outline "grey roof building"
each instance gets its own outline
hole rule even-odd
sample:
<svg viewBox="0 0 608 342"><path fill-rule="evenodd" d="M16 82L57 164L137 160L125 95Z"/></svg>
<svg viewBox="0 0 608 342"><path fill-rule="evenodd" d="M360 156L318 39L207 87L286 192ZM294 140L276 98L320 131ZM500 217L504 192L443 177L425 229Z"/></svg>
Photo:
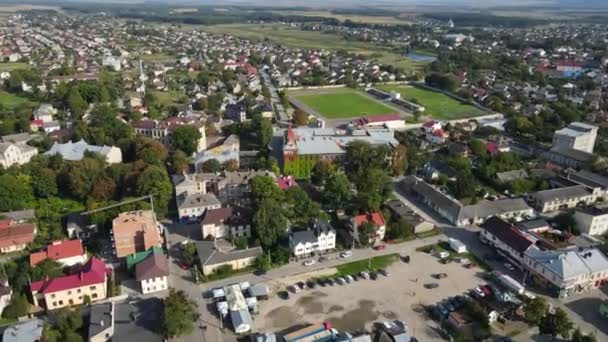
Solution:
<svg viewBox="0 0 608 342"><path fill-rule="evenodd" d="M114 334L114 303L112 302L96 304L91 306L88 333L88 340L92 342L103 341L107 341L111 339Z"/></svg>
<svg viewBox="0 0 608 342"><path fill-rule="evenodd" d="M587 152L569 148L555 147L550 150L542 153L541 155L544 159L555 163L563 167L568 167L579 168L594 158L594 154Z"/></svg>
<svg viewBox="0 0 608 342"><path fill-rule="evenodd" d="M420 233L434 229L434 226L431 222L427 221L417 214L414 211L399 200L392 200L384 204L391 212L393 217L398 220L402 220L411 226L412 226L414 233Z"/></svg>
<svg viewBox="0 0 608 342"><path fill-rule="evenodd" d="M208 275L214 272L215 269L224 265L230 265L233 270L239 269L250 266L258 255L264 254L261 247L254 247L241 250L224 251L217 247L214 241L203 240L195 242L200 262L203 269L203 275Z"/></svg>
<svg viewBox="0 0 608 342"><path fill-rule="evenodd" d="M527 196L528 199L536 209L544 213L568 208L572 208L581 203L588 205L596 201L599 195L598 191L588 189L586 186L580 185L541 191L532 193Z"/></svg>
<svg viewBox="0 0 608 342"><path fill-rule="evenodd" d="M496 178L500 181L505 183L515 181L515 180L528 178L528 173L523 169L517 169L519 170L515 170L504 172L496 173Z"/></svg>
<svg viewBox="0 0 608 342"><path fill-rule="evenodd" d="M450 222L452 223L456 223L460 221L460 217L463 206L460 202L455 199L448 196L429 184L414 176L406 176L401 183L400 187L407 192L415 196L424 202L428 206Z"/></svg>
<svg viewBox="0 0 608 342"><path fill-rule="evenodd" d="M155 342L163 342L164 340L160 330L163 305L161 298L152 297L150 298L142 299L135 302L123 302L115 304L114 333L112 340L114 342L132 342L136 341Z"/></svg>
<svg viewBox="0 0 608 342"><path fill-rule="evenodd" d="M495 216L505 219L511 219L533 214L533 209L521 198L507 198L493 201L486 201L476 204L463 207L460 218L460 225L471 224L480 224L489 218Z"/></svg>
<svg viewBox="0 0 608 342"><path fill-rule="evenodd" d="M122 163L122 152L118 147L110 146L100 146L90 145L83 140L76 142L69 142L62 144L55 142L51 149L44 154L51 156L56 155L61 155L65 160L74 161L78 161L83 159L86 152L93 152L102 155L108 163Z"/></svg>
<svg viewBox="0 0 608 342"><path fill-rule="evenodd" d="M2 341L5 342L24 342L41 341L43 332L44 322L38 319L34 319L32 320L12 325L5 329L3 334Z"/></svg>

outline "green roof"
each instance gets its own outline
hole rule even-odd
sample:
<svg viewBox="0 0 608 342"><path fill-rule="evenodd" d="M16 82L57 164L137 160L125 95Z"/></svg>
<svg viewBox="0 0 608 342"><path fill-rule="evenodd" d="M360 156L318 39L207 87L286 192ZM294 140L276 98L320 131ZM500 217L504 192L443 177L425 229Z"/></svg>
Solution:
<svg viewBox="0 0 608 342"><path fill-rule="evenodd" d="M145 251L135 253L128 256L127 256L126 260L127 270L131 271L134 266L145 259L146 258L152 253L157 254L161 254L163 253L163 249L155 246Z"/></svg>

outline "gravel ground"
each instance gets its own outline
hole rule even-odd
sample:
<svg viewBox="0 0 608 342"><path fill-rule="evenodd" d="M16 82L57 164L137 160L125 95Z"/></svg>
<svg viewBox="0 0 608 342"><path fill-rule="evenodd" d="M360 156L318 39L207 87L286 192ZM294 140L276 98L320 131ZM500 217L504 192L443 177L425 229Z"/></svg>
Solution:
<svg viewBox="0 0 608 342"><path fill-rule="evenodd" d="M373 323L377 321L400 319L406 321L412 333L422 341L442 341L432 328L435 324L417 309L422 305L432 304L446 297L460 294L482 283L481 269L467 269L456 263L440 264L435 257L422 253L413 253L410 265L399 261L389 267L390 277L379 276L377 280L364 280L341 286L337 285L305 290L298 294L290 294L290 299L284 301L273 294L269 300L260 303L260 313L255 316L254 331L279 331L294 325L308 322L315 323L327 320L337 329L353 332L363 330L371 330ZM447 278L439 280L431 279L431 274L443 272L448 274ZM423 284L437 282L441 286L432 290L424 289Z"/></svg>

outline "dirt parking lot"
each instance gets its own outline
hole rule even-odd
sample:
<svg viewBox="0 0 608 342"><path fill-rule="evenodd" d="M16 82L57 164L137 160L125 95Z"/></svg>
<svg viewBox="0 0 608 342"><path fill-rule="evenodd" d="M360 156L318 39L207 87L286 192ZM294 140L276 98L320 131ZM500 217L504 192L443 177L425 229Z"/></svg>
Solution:
<svg viewBox="0 0 608 342"><path fill-rule="evenodd" d="M280 331L296 324L321 322L326 320L339 330L354 332L362 330L371 330L373 323L377 321L400 319L407 323L412 334L422 341L441 341L440 337L432 328L434 324L418 309L423 305L432 304L447 297L460 294L484 282L481 278L482 270L478 268L468 269L457 263L441 264L431 255L417 252L411 256L413 260L408 264L398 261L387 269L392 274L388 277L381 276L376 280L360 280L351 284L320 287L305 290L297 294L290 293L290 299L284 300L273 294L269 300L259 303L260 313L254 317L254 331ZM449 277L437 280L430 276L436 273L446 273ZM439 287L431 290L424 288L425 283L439 283Z"/></svg>

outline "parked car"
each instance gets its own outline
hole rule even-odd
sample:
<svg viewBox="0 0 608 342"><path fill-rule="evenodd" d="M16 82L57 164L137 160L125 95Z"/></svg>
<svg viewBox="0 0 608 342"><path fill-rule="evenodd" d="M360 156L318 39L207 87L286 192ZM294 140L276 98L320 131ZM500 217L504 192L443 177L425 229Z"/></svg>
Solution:
<svg viewBox="0 0 608 342"><path fill-rule="evenodd" d="M480 287L477 287L473 289L471 293L472 293L472 295L478 298L482 298L485 297L485 293L484 292Z"/></svg>
<svg viewBox="0 0 608 342"><path fill-rule="evenodd" d="M423 286L427 289L434 289L440 286L438 285L440 284L434 283L428 283Z"/></svg>
<svg viewBox="0 0 608 342"><path fill-rule="evenodd" d="M504 263L504 267L511 271L514 271L515 269L513 265L507 262L508 263Z"/></svg>
<svg viewBox="0 0 608 342"><path fill-rule="evenodd" d="M328 258L324 256L322 256L318 258L318 262L324 262L328 260Z"/></svg>
<svg viewBox="0 0 608 342"><path fill-rule="evenodd" d="M303 262L304 267L305 266L311 266L315 264L315 261L312 259L310 259Z"/></svg>
<svg viewBox="0 0 608 342"><path fill-rule="evenodd" d="M377 245L372 248L375 250L380 251L385 249L386 247L385 245L381 244L382 245Z"/></svg>
<svg viewBox="0 0 608 342"><path fill-rule="evenodd" d="M352 276L350 275L346 275L344 278L348 284L349 283L354 282L354 280Z"/></svg>
<svg viewBox="0 0 608 342"><path fill-rule="evenodd" d="M341 285L342 285L346 284L346 280L344 278L340 277L336 279L337 283Z"/></svg>
<svg viewBox="0 0 608 342"><path fill-rule="evenodd" d="M350 275L356 283L357 280L358 282L359 280L359 276L357 274L354 274Z"/></svg>
<svg viewBox="0 0 608 342"><path fill-rule="evenodd" d="M352 251L344 251L346 252L342 252L340 255L340 257L345 258L347 258L352 256Z"/></svg>
<svg viewBox="0 0 608 342"><path fill-rule="evenodd" d="M378 274L374 271L373 271L369 273L370 277L372 280L376 280L378 278Z"/></svg>
<svg viewBox="0 0 608 342"><path fill-rule="evenodd" d="M386 269L379 269L378 272L387 277L391 275L390 274Z"/></svg>
<svg viewBox="0 0 608 342"><path fill-rule="evenodd" d="M445 273L438 273L433 275L433 278L438 279L442 279L447 277L447 274Z"/></svg>
<svg viewBox="0 0 608 342"><path fill-rule="evenodd" d="M443 317L442 313L436 305L431 305L426 309L428 310L431 317L432 318L436 320L441 320Z"/></svg>
<svg viewBox="0 0 608 342"><path fill-rule="evenodd" d="M408 263L410 262L410 257L411 256L408 255L404 256L401 258L403 262Z"/></svg>
<svg viewBox="0 0 608 342"><path fill-rule="evenodd" d="M301 291L300 287L296 284L294 285L292 285L288 287L289 290L295 294L299 293Z"/></svg>
<svg viewBox="0 0 608 342"><path fill-rule="evenodd" d="M447 310L447 308L440 303L439 302L436 306L437 308L440 312L442 317L444 318L448 316L449 314L449 310Z"/></svg>
<svg viewBox="0 0 608 342"><path fill-rule="evenodd" d="M440 303L450 312L451 312L455 311L455 307L448 301L450 300L445 300Z"/></svg>
<svg viewBox="0 0 608 342"><path fill-rule="evenodd" d="M322 287L325 287L327 284L327 280L322 278L318 278L317 280L317 284Z"/></svg>
<svg viewBox="0 0 608 342"><path fill-rule="evenodd" d="M290 298L289 292L287 291L279 291L278 293L278 297L282 299L286 300Z"/></svg>
<svg viewBox="0 0 608 342"><path fill-rule="evenodd" d="M480 286L480 288L484 293L485 296L491 296L492 294L492 292L488 286Z"/></svg>
<svg viewBox="0 0 608 342"><path fill-rule="evenodd" d="M326 281L327 284L331 286L334 286L335 284L335 280L331 278L328 278Z"/></svg>
<svg viewBox="0 0 608 342"><path fill-rule="evenodd" d="M311 289L317 288L316 287L316 282L312 280L308 280L306 283L306 286Z"/></svg>
<svg viewBox="0 0 608 342"><path fill-rule="evenodd" d="M306 289L307 288L305 282L301 281L297 283L297 286L302 290Z"/></svg>
<svg viewBox="0 0 608 342"><path fill-rule="evenodd" d="M370 276L368 272L364 271L362 271L361 273L360 271L360 276L364 279L370 279Z"/></svg>
<svg viewBox="0 0 608 342"><path fill-rule="evenodd" d="M187 264L185 263L181 263L180 262L179 267L184 270L187 270L191 267Z"/></svg>

